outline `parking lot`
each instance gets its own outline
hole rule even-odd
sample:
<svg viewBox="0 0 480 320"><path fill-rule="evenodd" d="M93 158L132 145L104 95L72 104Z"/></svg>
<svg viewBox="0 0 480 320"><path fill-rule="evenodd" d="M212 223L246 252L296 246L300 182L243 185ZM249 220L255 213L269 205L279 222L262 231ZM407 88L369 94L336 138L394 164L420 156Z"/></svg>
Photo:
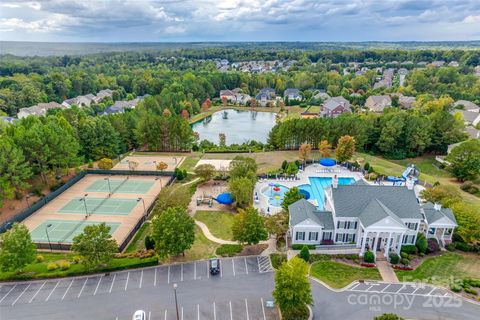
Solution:
<svg viewBox="0 0 480 320"><path fill-rule="evenodd" d="M424 283L391 283L373 282L369 282L357 283L359 282L351 284L347 290L347 291L356 292L380 293L391 294L398 294L419 296L446 297L451 295L451 293L444 289L433 287Z"/></svg>
<svg viewBox="0 0 480 320"><path fill-rule="evenodd" d="M180 319L277 319L276 310L265 306L267 300L272 300L270 288L267 294L258 295L242 293L240 289L245 281L251 281L265 273L273 272L269 257L234 257L220 260L221 270L218 275L211 276L208 267L208 261L198 261L189 263L166 265L141 269L81 277L52 280L14 283L10 284L5 283L0 286L0 307L3 311L28 308L38 305L59 304L70 305L94 298L95 302L104 299L116 300L120 296L136 296L148 291L148 295L170 293L175 282L179 286L179 296L192 293L193 296L181 300L189 302L179 306ZM169 299L164 306L144 307L151 319L175 319L176 313L174 306ZM200 289L215 286L222 287L227 284L240 290L232 295L227 294L204 296ZM126 318L126 314L120 310L110 319L121 319ZM136 310L128 310L129 314Z"/></svg>

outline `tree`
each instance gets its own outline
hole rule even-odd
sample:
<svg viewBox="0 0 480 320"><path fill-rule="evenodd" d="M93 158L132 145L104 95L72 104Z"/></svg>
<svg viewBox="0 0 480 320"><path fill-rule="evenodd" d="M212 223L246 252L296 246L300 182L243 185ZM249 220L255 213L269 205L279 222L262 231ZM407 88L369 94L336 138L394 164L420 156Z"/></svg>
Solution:
<svg viewBox="0 0 480 320"><path fill-rule="evenodd" d="M153 210L153 215L156 216L160 215L165 209L172 207L181 207L185 209L187 208L190 202L190 192L188 187L181 184L172 184L161 189L158 196L158 200L155 202L155 206Z"/></svg>
<svg viewBox="0 0 480 320"><path fill-rule="evenodd" d="M417 248L420 253L426 253L427 247L427 240L423 232L419 232L417 236L416 244L415 244Z"/></svg>
<svg viewBox="0 0 480 320"><path fill-rule="evenodd" d="M221 147L225 147L226 145L226 135L223 133L219 133L219 146Z"/></svg>
<svg viewBox="0 0 480 320"><path fill-rule="evenodd" d="M480 173L480 140L476 139L473 139L462 143L453 149L447 156L445 160L449 162L448 168L457 179L461 181L470 180L474 180Z"/></svg>
<svg viewBox="0 0 480 320"><path fill-rule="evenodd" d="M210 164L203 164L198 166L194 169L195 174L201 178L204 182L208 181L214 177L216 171L215 166L214 166Z"/></svg>
<svg viewBox="0 0 480 320"><path fill-rule="evenodd" d="M285 171L286 174L297 174L299 169L296 163L294 162L290 162L292 163L289 163Z"/></svg>
<svg viewBox="0 0 480 320"><path fill-rule="evenodd" d="M464 202L457 202L452 205L452 209L455 215L458 225L457 229L454 231L466 242L472 244L480 244L480 216L473 206Z"/></svg>
<svg viewBox="0 0 480 320"><path fill-rule="evenodd" d="M310 258L310 254L309 249L306 245L304 245L301 250L299 254L299 257L304 260L304 261L308 263Z"/></svg>
<svg viewBox="0 0 480 320"><path fill-rule="evenodd" d="M178 256L193 245L195 238L195 223L192 217L187 212L185 208L181 207L172 207L166 209L158 216L153 219L152 230L152 235L151 235L155 242L155 249L161 257L166 257L170 255Z"/></svg>
<svg viewBox="0 0 480 320"><path fill-rule="evenodd" d="M9 271L21 269L28 264L34 261L36 252L36 246L32 241L27 227L22 224L14 223L12 228L0 236L0 267L2 271Z"/></svg>
<svg viewBox="0 0 480 320"><path fill-rule="evenodd" d="M111 238L110 232L111 228L104 223L96 225L87 225L81 234L79 234L73 238L72 251L76 252L83 257L83 262L87 269L94 268L102 264L108 264L114 256L117 251L118 253L118 246L115 240Z"/></svg>
<svg viewBox="0 0 480 320"><path fill-rule="evenodd" d="M168 168L168 164L164 162L161 161L156 163L156 169L162 172Z"/></svg>
<svg viewBox="0 0 480 320"><path fill-rule="evenodd" d="M288 190L288 191L284 193L284 197L282 203L282 208L287 211L288 211L288 207L292 204L305 197L300 191L298 187L293 187Z"/></svg>
<svg viewBox="0 0 480 320"><path fill-rule="evenodd" d="M253 196L254 183L251 178L245 177L240 178L230 178L228 185L229 187L229 191L231 192L234 199L238 206L243 207L247 206L251 203Z"/></svg>
<svg viewBox="0 0 480 320"><path fill-rule="evenodd" d="M185 119L189 119L190 115L188 111L189 110L184 109L182 110L181 111L181 116Z"/></svg>
<svg viewBox="0 0 480 320"><path fill-rule="evenodd" d="M257 165L254 159L247 157L240 156L236 156L232 161L229 166L229 174L230 178L240 178L245 177L251 179L254 184L257 180L256 173L257 169Z"/></svg>
<svg viewBox="0 0 480 320"><path fill-rule="evenodd" d="M109 170L113 168L113 163L112 159L106 158L102 158L98 163L98 167L101 169L105 170Z"/></svg>
<svg viewBox="0 0 480 320"><path fill-rule="evenodd" d="M319 145L319 150L322 158L326 158L330 157L330 152L331 146L328 141L329 140L322 140Z"/></svg>
<svg viewBox="0 0 480 320"><path fill-rule="evenodd" d="M242 243L246 243L250 245L254 244L258 244L259 242L268 238L268 235L263 218L258 213L257 209L253 208L248 208L244 210L241 210L235 217L234 222L232 226L232 231L234 239Z"/></svg>
<svg viewBox="0 0 480 320"><path fill-rule="evenodd" d="M310 282L307 277L309 266L305 261L297 257L293 257L290 261L282 264L275 274L275 287L273 292L273 296L277 305L279 306L283 315L284 311L289 312L296 309L304 307L305 305L313 303L313 301Z"/></svg>
<svg viewBox="0 0 480 320"><path fill-rule="evenodd" d="M282 210L282 211L273 215L267 216L265 219L265 228L266 226L268 232L271 234L275 235L277 239L281 237L284 237L289 227L289 215L288 211L284 210Z"/></svg>
<svg viewBox="0 0 480 320"><path fill-rule="evenodd" d="M336 155L337 161L341 163L349 160L353 155L355 151L355 144L356 142L354 137L347 135L346 135L339 138L336 150Z"/></svg>
<svg viewBox="0 0 480 320"><path fill-rule="evenodd" d="M446 207L450 207L452 204L457 202L461 200L461 197L458 189L451 185L441 185L439 184L421 191L421 195L426 201L434 203L438 202L439 203Z"/></svg>
<svg viewBox="0 0 480 320"><path fill-rule="evenodd" d="M312 148L311 144L307 143L302 143L299 148L299 158L305 163L306 160L309 159Z"/></svg>

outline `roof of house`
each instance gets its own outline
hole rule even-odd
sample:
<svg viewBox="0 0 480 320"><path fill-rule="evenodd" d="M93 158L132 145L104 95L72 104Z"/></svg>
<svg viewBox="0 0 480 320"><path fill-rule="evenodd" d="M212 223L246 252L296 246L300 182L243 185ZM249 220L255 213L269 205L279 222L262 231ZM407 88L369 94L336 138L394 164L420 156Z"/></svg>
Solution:
<svg viewBox="0 0 480 320"><path fill-rule="evenodd" d="M413 106L413 104L416 100L416 98L412 96L405 96L401 95L403 96L399 96L399 103L402 107L407 108L409 108Z"/></svg>
<svg viewBox="0 0 480 320"><path fill-rule="evenodd" d="M316 99L327 99L331 97L326 93L327 92L322 91L321 91L314 95L315 100Z"/></svg>
<svg viewBox="0 0 480 320"><path fill-rule="evenodd" d="M371 110L381 112L383 111L385 107L391 106L391 100L390 96L386 95L381 95L379 96L369 96L366 101L365 105L371 109Z"/></svg>
<svg viewBox="0 0 480 320"><path fill-rule="evenodd" d="M305 199L301 199L296 202L292 204L288 207L290 216L290 225L296 225L308 219L313 221L324 228L326 230L333 230L334 228L332 213L328 211L321 211L317 210L316 206L311 203Z"/></svg>
<svg viewBox="0 0 480 320"><path fill-rule="evenodd" d="M6 122L9 123L13 123L16 119L17 118L6 116L0 116L0 120L1 119Z"/></svg>
<svg viewBox="0 0 480 320"><path fill-rule="evenodd" d="M379 199L375 198L370 200L370 201L365 207L362 212L358 216L358 217L364 227L367 227L376 223L388 217L392 218L394 220L403 226L403 223L401 219L386 206L379 200Z"/></svg>
<svg viewBox="0 0 480 320"><path fill-rule="evenodd" d="M465 110L479 110L480 108L479 106L474 103L470 101L464 100L458 100L452 105L456 106L463 105L465 108Z"/></svg>
<svg viewBox="0 0 480 320"><path fill-rule="evenodd" d="M323 108L327 109L332 110L340 106L348 110L351 110L350 106L350 102L342 96L338 96L336 97L332 97L326 100L323 104Z"/></svg>
<svg viewBox="0 0 480 320"><path fill-rule="evenodd" d="M365 185L340 185L336 188L332 188L332 194L336 216L339 217L359 217L372 200L376 199L397 216L402 219L421 219L422 217L417 199L413 190L409 190L407 187L389 186Z"/></svg>
<svg viewBox="0 0 480 320"><path fill-rule="evenodd" d="M434 204L430 203L426 203L423 207L424 213L425 213L425 217L428 223L429 224L433 223L445 217L447 218L456 224L457 224L457 222L453 212L450 208L445 208L441 207L439 210L435 209L435 208Z"/></svg>
<svg viewBox="0 0 480 320"><path fill-rule="evenodd" d="M472 123L479 117L480 117L480 113L478 112L469 111L463 110L455 109L449 112L452 114L462 113L462 117L465 122Z"/></svg>
<svg viewBox="0 0 480 320"><path fill-rule="evenodd" d="M300 91L298 89L294 88L287 88L284 92L284 96L293 95L298 96L300 95Z"/></svg>
<svg viewBox="0 0 480 320"><path fill-rule="evenodd" d="M232 91L227 89L228 90L220 90L220 96L235 96L235 92Z"/></svg>

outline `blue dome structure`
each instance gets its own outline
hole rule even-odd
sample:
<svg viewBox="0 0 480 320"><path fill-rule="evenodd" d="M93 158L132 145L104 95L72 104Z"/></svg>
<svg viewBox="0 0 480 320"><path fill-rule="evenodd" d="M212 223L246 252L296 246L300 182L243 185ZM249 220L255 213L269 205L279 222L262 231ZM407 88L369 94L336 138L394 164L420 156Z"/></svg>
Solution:
<svg viewBox="0 0 480 320"><path fill-rule="evenodd" d="M335 160L334 160L330 158L324 158L320 159L319 163L324 166L330 167L335 165L336 164Z"/></svg>
<svg viewBox="0 0 480 320"><path fill-rule="evenodd" d="M305 196L303 197L307 200L310 199L310 194L307 190L299 189L299 193L303 195Z"/></svg>
<svg viewBox="0 0 480 320"><path fill-rule="evenodd" d="M387 181L392 182L399 182L404 181L404 179L394 176L388 176L384 179Z"/></svg>
<svg viewBox="0 0 480 320"><path fill-rule="evenodd" d="M223 204L229 205L233 203L235 201L231 193L228 193L227 192L219 194L215 200L220 203Z"/></svg>

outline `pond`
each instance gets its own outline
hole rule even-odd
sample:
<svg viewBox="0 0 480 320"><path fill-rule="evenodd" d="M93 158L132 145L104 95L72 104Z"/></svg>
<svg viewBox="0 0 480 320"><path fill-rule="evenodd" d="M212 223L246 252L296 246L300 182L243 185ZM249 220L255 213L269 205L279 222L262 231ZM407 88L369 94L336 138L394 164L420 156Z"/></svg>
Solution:
<svg viewBox="0 0 480 320"><path fill-rule="evenodd" d="M238 110L232 109L225 109L214 113L210 116L202 120L192 124L192 129L199 134L200 140L208 140L219 145L219 134L224 133L226 137L226 145L239 144L253 140L264 143L267 142L269 132L276 123L276 113Z"/></svg>

